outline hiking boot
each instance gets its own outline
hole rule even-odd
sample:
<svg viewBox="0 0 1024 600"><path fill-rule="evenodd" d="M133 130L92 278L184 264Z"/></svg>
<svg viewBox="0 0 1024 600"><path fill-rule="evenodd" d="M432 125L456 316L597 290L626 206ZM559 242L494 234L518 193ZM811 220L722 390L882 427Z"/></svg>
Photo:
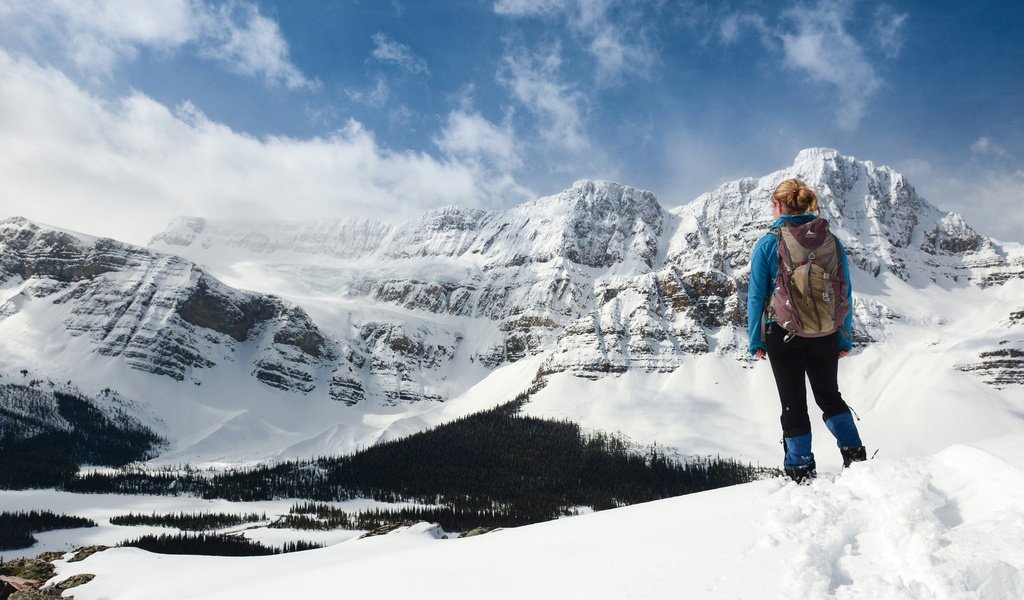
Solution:
<svg viewBox="0 0 1024 600"><path fill-rule="evenodd" d="M803 484L808 483L816 477L816 466L814 462L808 464L790 467L788 466L784 468L785 473L794 481L799 484Z"/></svg>
<svg viewBox="0 0 1024 600"><path fill-rule="evenodd" d="M866 449L864 446L857 446L855 447L841 447L840 449L843 460L844 468L849 467L854 462L859 462L867 460Z"/></svg>

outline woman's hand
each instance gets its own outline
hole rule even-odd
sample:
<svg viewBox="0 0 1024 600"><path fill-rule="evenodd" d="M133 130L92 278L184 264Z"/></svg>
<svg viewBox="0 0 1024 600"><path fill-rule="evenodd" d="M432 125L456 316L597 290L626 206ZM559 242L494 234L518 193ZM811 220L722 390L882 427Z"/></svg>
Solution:
<svg viewBox="0 0 1024 600"><path fill-rule="evenodd" d="M839 359L842 359L846 357L850 354L850 351L846 350L841 350L838 355Z"/></svg>
<svg viewBox="0 0 1024 600"><path fill-rule="evenodd" d="M757 349L755 353L755 357L760 360L764 360L766 359L766 355L764 350L760 349Z"/></svg>

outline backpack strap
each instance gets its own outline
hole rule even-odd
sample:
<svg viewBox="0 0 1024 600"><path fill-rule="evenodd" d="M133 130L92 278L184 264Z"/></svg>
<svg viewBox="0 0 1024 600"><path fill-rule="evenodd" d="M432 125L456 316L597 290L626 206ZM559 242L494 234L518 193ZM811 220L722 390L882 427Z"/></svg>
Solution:
<svg viewBox="0 0 1024 600"><path fill-rule="evenodd" d="M766 307L762 310L761 319L761 342L766 343L767 314L770 307L770 297L766 303Z"/></svg>
<svg viewBox="0 0 1024 600"><path fill-rule="evenodd" d="M791 254L782 234L782 228L786 225L783 224L768 230L776 236L777 242L778 268L780 272L784 268L791 277L793 273ZM771 310L771 301L774 294L774 288L771 295L766 298L766 308L762 315L762 341L764 341L765 335L765 328L764 323L768 317L767 313ZM787 343L795 337L795 332L789 331L783 341ZM779 279L779 274L777 273L776 281ZM791 298L792 293L787 289ZM783 284L788 288L788 283ZM784 283L789 279L783 279Z"/></svg>
<svg viewBox="0 0 1024 600"><path fill-rule="evenodd" d="M844 263L845 249L835 234L830 231L829 233L835 243L838 256L838 264L837 277L841 283L840 290L844 284L845 286L849 276L848 267L844 269ZM846 317L839 326L840 336L844 337L852 343L853 341L853 336L852 327L848 330L845 326ZM848 302L848 314L853 312L853 307L852 302ZM847 302L847 297L836 298L836 302Z"/></svg>
<svg viewBox="0 0 1024 600"><path fill-rule="evenodd" d="M773 229L778 240L778 250L779 264L780 268L785 267L789 275L793 274L794 270L792 266L793 264L792 255L788 246L785 242L780 225L780 227Z"/></svg>

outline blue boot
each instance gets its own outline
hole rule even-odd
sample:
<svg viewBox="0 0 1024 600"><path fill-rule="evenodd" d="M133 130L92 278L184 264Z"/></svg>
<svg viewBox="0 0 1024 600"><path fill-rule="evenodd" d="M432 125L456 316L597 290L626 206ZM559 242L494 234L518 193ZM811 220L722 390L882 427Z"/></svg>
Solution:
<svg viewBox="0 0 1024 600"><path fill-rule="evenodd" d="M810 433L804 435L783 439L785 449L784 468L787 475L797 483L804 483L816 477L816 466L811 446L812 437Z"/></svg>
<svg viewBox="0 0 1024 600"><path fill-rule="evenodd" d="M849 467L852 463L866 460L866 450L859 435L853 416L849 411L832 417L825 422L826 426L836 439L843 459L844 467Z"/></svg>

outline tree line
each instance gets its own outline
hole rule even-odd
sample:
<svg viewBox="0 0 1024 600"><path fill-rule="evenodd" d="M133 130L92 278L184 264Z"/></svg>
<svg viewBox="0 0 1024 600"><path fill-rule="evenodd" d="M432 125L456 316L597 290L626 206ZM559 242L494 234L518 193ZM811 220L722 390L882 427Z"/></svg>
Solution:
<svg viewBox="0 0 1024 600"><path fill-rule="evenodd" d="M159 447L166 443L161 437L129 415L119 410L101 410L93 399L71 389L46 389L16 384L2 384L0 388L0 453L3 457L0 467L0 489L15 489L61 487L74 478L80 465L119 466L151 458Z"/></svg>
<svg viewBox="0 0 1024 600"><path fill-rule="evenodd" d="M393 508L381 508L357 511L347 511L325 504L308 502L294 505L288 514L271 523L270 528L309 530L328 530L341 529L370 531L407 522L426 522L439 524L443 530L453 532L466 531L479 527L489 528L512 527L531 523L512 507L495 506L492 510L467 509L453 504L445 506L420 506Z"/></svg>
<svg viewBox="0 0 1024 600"><path fill-rule="evenodd" d="M201 531L221 529L238 525L268 520L266 513L235 514L227 513L166 513L162 514L154 512L150 514L141 514L129 513L125 515L118 515L110 518L110 523L114 525L127 526L137 526L141 525L171 527L187 531Z"/></svg>
<svg viewBox="0 0 1024 600"><path fill-rule="evenodd" d="M31 534L54 530L92 527L97 526L95 522L89 519L44 511L33 510L25 512L6 512L0 513L0 550L8 550L32 547L38 540Z"/></svg>
<svg viewBox="0 0 1024 600"><path fill-rule="evenodd" d="M368 498L390 503L409 502L442 508L409 510L432 511L436 521L442 518L456 530L479 526L499 526L547 521L585 506L598 510L748 482L776 471L721 457L678 457L657 446L637 447L619 435L585 432L573 422L524 416L518 411L527 398L522 396L512 403L459 419L401 439L384 442L349 455L279 463L209 475L175 469L154 471L130 467L111 474L94 473L77 476L64 487L70 491L98 493L185 494L239 501L299 498L324 502Z"/></svg>
<svg viewBox="0 0 1024 600"><path fill-rule="evenodd" d="M135 547L155 553L224 556L252 556L271 555L322 548L324 544L302 541L287 542L280 547L272 547L239 535L192 533L194 534L174 534L146 535L124 542L119 546L128 547Z"/></svg>

